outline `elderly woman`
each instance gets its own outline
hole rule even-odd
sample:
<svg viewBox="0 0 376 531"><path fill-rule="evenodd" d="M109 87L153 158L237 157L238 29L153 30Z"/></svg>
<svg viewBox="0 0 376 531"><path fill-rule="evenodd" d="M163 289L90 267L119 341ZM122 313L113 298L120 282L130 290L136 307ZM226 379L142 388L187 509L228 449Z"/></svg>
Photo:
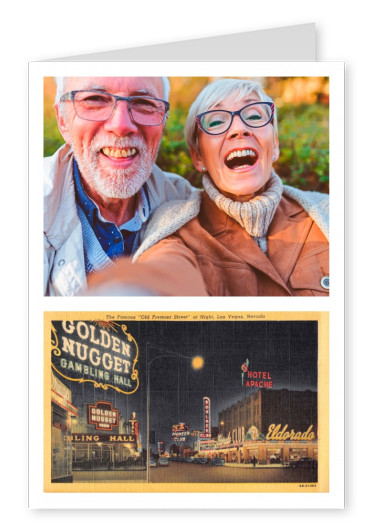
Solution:
<svg viewBox="0 0 376 531"><path fill-rule="evenodd" d="M244 80L222 79L210 84L201 92L191 107L186 124L186 138L195 168L201 172L204 191L191 201L169 203L157 209L144 235L142 244L134 258L134 265L118 264L114 279L122 279L149 292L162 295L263 296L326 296L329 292L328 196L317 192L304 192L284 185L273 169L273 163L278 159L279 149L276 108L271 98L267 96L258 82Z"/></svg>

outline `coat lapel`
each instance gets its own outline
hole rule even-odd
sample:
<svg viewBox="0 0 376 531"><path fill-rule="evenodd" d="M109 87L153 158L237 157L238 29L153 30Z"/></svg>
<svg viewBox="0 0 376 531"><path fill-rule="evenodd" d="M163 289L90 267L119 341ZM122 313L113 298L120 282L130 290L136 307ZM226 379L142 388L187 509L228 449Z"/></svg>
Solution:
<svg viewBox="0 0 376 531"><path fill-rule="evenodd" d="M266 275L284 289L287 295L291 294L280 274L273 264L269 257L264 254L252 238L248 234L245 230L240 227L238 223L222 211L212 202L204 192L203 197L203 203L200 214L200 221L203 226L218 242L222 246L226 248L228 253L231 253L231 261L245 262Z"/></svg>
<svg viewBox="0 0 376 531"><path fill-rule="evenodd" d="M313 223L312 219L309 217L302 207L292 200L282 197L280 204L273 219L269 229L268 244L268 257L275 267L283 281L287 284L291 274L294 269L299 256Z"/></svg>

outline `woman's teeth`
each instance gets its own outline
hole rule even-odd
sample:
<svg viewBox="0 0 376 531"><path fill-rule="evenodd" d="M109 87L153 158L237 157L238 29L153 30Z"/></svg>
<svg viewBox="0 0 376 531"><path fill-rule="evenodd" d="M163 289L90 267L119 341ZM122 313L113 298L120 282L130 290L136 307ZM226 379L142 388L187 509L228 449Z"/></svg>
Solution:
<svg viewBox="0 0 376 531"><path fill-rule="evenodd" d="M124 158L134 156L137 152L138 151L134 148L126 149L115 149L106 147L102 149L102 151L106 156L114 158Z"/></svg>
<svg viewBox="0 0 376 531"><path fill-rule="evenodd" d="M230 169L246 167L247 166L253 166L257 162L258 156L254 150L250 149L239 150L233 151L228 155L225 161L226 164Z"/></svg>
<svg viewBox="0 0 376 531"><path fill-rule="evenodd" d="M256 157L256 153L251 149L243 149L245 150L240 150L231 152L228 156L226 160L229 161L233 159L235 157L242 157L249 156Z"/></svg>

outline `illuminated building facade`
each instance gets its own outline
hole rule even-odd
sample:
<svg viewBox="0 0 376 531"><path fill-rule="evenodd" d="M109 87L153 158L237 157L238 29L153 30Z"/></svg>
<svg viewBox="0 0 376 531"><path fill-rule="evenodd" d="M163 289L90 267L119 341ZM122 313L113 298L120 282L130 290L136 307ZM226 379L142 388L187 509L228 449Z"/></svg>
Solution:
<svg viewBox="0 0 376 531"><path fill-rule="evenodd" d="M304 457L318 457L317 393L313 391L300 391L261 389L234 404L219 413L219 434L217 440L207 445L201 445L201 452L210 457L222 457L227 462L246 463L250 462L255 458L260 464L282 463Z"/></svg>
<svg viewBox="0 0 376 531"><path fill-rule="evenodd" d="M51 471L51 482L73 482L73 471L86 470L109 470L123 467L127 468L141 464L141 439L139 431L139 424L134 411L127 421L111 402L102 400L91 402L85 402L78 407L72 403L72 393L52 371L51 402L51 450L52 454Z"/></svg>
<svg viewBox="0 0 376 531"><path fill-rule="evenodd" d="M72 462L72 445L71 441L72 425L72 420L78 416L78 410L72 403L72 393L51 371L51 448L52 452L51 469L51 482L69 483L73 481Z"/></svg>
<svg viewBox="0 0 376 531"><path fill-rule="evenodd" d="M303 391L291 391L286 389L276 390L261 389L219 413L219 419L220 433L227 433L241 426L248 427L255 426L261 433L266 434L271 423L294 425L298 431L305 430L307 424L317 426L317 393L309 390Z"/></svg>
<svg viewBox="0 0 376 531"><path fill-rule="evenodd" d="M94 404L84 404L79 409L79 416L72 424L72 433L71 437L73 457L72 462L73 470L90 469L97 470L112 469L135 464L141 458L138 449L138 423L135 418L135 413L132 413L132 417L127 421L120 415L118 410L114 408L110 402L98 402ZM102 422L97 422L98 417Z"/></svg>

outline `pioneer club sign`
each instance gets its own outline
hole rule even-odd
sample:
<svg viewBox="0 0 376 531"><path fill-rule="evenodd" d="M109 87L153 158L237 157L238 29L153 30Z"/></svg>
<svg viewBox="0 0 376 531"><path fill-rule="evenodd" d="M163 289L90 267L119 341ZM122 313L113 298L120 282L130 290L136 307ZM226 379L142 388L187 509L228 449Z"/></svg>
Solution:
<svg viewBox="0 0 376 531"><path fill-rule="evenodd" d="M172 426L172 432L171 439L175 441L176 442L183 442L187 439L185 438L190 435L190 433L188 425L182 422L179 423Z"/></svg>

